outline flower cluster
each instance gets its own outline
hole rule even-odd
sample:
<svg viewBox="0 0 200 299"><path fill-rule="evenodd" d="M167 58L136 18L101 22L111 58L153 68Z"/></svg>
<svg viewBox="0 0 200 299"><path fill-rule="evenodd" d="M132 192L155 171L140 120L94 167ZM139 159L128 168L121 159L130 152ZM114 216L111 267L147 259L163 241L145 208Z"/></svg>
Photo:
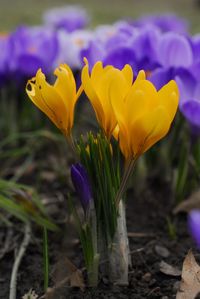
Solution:
<svg viewBox="0 0 200 299"><path fill-rule="evenodd" d="M37 72L36 76L28 81L26 90L30 98L37 107L44 112L61 131L68 138L71 134L71 130L73 125L75 104L83 89L88 97L94 109L98 123L109 140L113 134L115 138L119 141L120 148L126 159L130 161L138 157L168 133L171 124L174 118L178 105L179 94L177 84L172 80L164 86L158 92L151 82L147 80L144 71L139 72L137 77L133 82L133 71L130 65L126 64L122 70L109 65L104 68L101 61L95 63L90 75L88 63L86 59L86 64L83 68L82 73L82 83L78 91L76 91L76 83L72 72L68 65L62 65L54 71L57 78L53 86L46 82L45 77L40 68Z"/></svg>
<svg viewBox="0 0 200 299"><path fill-rule="evenodd" d="M71 177L84 211L85 219L82 223L72 203L72 210L77 223L79 233L82 244L90 285L96 285L98 280L98 266L99 258L102 259L101 247L105 246L106 253L109 257L110 279L113 283L128 284L128 248L123 197L127 182L136 160L145 152L168 133L178 107L179 95L177 83L173 79L158 90L146 77L145 73L142 69L135 79L131 65L127 63L121 70L111 65L103 66L101 61L96 62L91 69L86 58L81 74L81 86L77 90L75 80L72 72L68 65L62 64L53 72L57 78L52 86L47 82L45 76L39 68L35 76L28 81L26 89L28 96L37 107L46 114L78 152L80 160L83 164L74 164L71 168ZM96 137L91 134L88 135L88 140L86 145L81 138L76 144L73 140L72 131L74 120L74 112L76 103L83 89L95 111L100 128L100 132ZM121 179L119 148L124 158L124 172ZM119 253L111 249L116 243L119 248ZM98 246L102 242L106 244Z"/></svg>
<svg viewBox="0 0 200 299"><path fill-rule="evenodd" d="M189 36L187 22L173 15L155 16L146 16L136 20L125 20L119 21L111 25L105 25L97 26L94 30L85 29L89 22L89 18L85 10L78 6L70 6L58 9L52 9L43 15L44 25L36 27L19 27L14 32L0 35L0 47L1 51L0 66L0 85L5 84L10 79L14 79L18 82L34 75L40 67L46 74L50 74L55 67L62 63L67 63L74 71L82 69L83 63L83 57L86 57L91 68L98 61L102 61L103 65L112 65L121 70L127 63L131 66L136 74L142 69L145 71L147 79L150 81L159 89L164 85L171 80L175 80L178 84L181 93L180 102L180 110L185 117L193 127L200 128L199 114L200 106L199 102L200 54L200 35Z"/></svg>

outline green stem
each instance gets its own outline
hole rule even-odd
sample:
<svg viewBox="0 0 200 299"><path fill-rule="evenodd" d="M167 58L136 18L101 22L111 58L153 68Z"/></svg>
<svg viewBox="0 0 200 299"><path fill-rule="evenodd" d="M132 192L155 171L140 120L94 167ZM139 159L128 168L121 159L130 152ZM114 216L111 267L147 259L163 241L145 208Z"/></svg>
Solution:
<svg viewBox="0 0 200 299"><path fill-rule="evenodd" d="M48 245L48 237L47 228L45 227L43 227L43 261L44 277L44 291L46 292L47 289L49 284L49 262Z"/></svg>
<svg viewBox="0 0 200 299"><path fill-rule="evenodd" d="M91 267L89 267L88 275L89 285L89 286L94 287L96 287L98 283L98 277L99 259L99 255L97 251L97 228L96 217L96 213L94 205L94 204L93 200L91 203L90 212L90 222L92 241L91 239L93 250L93 255Z"/></svg>
<svg viewBox="0 0 200 299"><path fill-rule="evenodd" d="M69 144L72 150L75 154L77 154L76 147L74 141L74 140L71 133L69 133L71 134L66 137L67 141Z"/></svg>
<svg viewBox="0 0 200 299"><path fill-rule="evenodd" d="M128 161L127 165L124 172L120 186L116 196L116 202L117 206L118 206L124 192L126 187L127 182L132 171L134 167L137 160L137 158L133 158L135 159Z"/></svg>

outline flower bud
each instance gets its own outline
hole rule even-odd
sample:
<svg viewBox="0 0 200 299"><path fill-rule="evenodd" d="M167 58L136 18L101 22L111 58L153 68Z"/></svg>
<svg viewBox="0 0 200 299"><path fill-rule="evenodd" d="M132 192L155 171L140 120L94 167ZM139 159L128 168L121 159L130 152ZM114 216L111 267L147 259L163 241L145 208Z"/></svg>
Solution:
<svg viewBox="0 0 200 299"><path fill-rule="evenodd" d="M89 208L90 202L92 198L91 192L91 188L88 176L86 171L84 167L79 163L75 164L74 163L71 167L71 178L75 189L78 195L85 214L86 214Z"/></svg>

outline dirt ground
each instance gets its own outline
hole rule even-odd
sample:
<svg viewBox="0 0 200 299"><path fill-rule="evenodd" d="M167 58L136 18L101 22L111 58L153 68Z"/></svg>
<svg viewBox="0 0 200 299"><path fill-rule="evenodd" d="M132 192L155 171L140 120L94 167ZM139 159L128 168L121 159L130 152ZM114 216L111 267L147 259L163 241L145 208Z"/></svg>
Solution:
<svg viewBox="0 0 200 299"><path fill-rule="evenodd" d="M173 208L174 204L168 183L150 178L147 182L145 191L138 195L134 193L134 190L129 189L127 195L127 220L132 261L132 267L129 274L129 285L126 287L110 286L106 277L102 277L100 282L98 288L81 290L77 288L71 288L65 285L57 290L51 298L51 299L99 298L119 298L124 299L133 298L138 299L147 298L151 299L156 298L169 299L174 298L179 286L180 277L180 273L173 275L164 274L161 268L161 263L165 262L170 265L181 270L183 261L186 254L193 244L187 231L186 219L186 215L173 216L171 212ZM66 228L65 213L67 210L66 200L62 198L56 204L52 204L51 208L51 212L61 224L62 230L60 233L49 233L50 273L51 271L50 287L52 287L55 281L55 272L67 272L67 268L63 270L64 260L66 255L79 269L83 267L83 262L80 245L78 241L76 233L71 230L68 226ZM19 299L30 289L35 290L38 295L42 295L43 291L42 262L42 232L37 228L33 227L33 237L21 265L18 277L18 283L17 287ZM0 298L4 299L8 298L10 273L13 262L14 251L10 248L0 261ZM10 228L5 228L0 233L1 248L3 241L8 233L13 233L14 248L18 245L22 237L22 225L17 223L13 232L9 232ZM170 234L166 220L170 218L171 223L176 230L175 238ZM61 186L57 186L53 185L54 194L51 193L51 198L56 197L56 189L60 190ZM62 267L58 266L54 272L56 264L57 266L61 260ZM66 231L63 236L64 227ZM198 261L198 254L195 255ZM63 190L64 195L67 190Z"/></svg>

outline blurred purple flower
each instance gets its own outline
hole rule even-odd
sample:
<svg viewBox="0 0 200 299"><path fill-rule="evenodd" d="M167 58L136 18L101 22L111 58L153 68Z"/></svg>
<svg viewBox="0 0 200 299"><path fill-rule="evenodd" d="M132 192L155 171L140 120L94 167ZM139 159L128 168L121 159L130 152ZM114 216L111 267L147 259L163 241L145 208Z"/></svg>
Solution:
<svg viewBox="0 0 200 299"><path fill-rule="evenodd" d="M81 51L86 48L87 48L91 40L92 40L93 34L91 31L87 30L77 30L71 33L69 33L63 30L59 30L57 33L59 48L58 55L55 64L58 65L61 63L67 63L73 70L80 69L83 63L83 60L81 56Z"/></svg>
<svg viewBox="0 0 200 299"><path fill-rule="evenodd" d="M197 132L199 136L200 124L200 78L195 78L192 72L186 71L182 75L180 74L175 77L177 83L179 87L180 95L180 110L184 116L190 124L192 128L193 133Z"/></svg>
<svg viewBox="0 0 200 299"><path fill-rule="evenodd" d="M170 32L168 32L161 37L159 41L158 48L159 62L162 66L167 67L186 67L186 68L192 64L194 59L193 51L191 46L190 43L187 38L182 35L176 33Z"/></svg>
<svg viewBox="0 0 200 299"><path fill-rule="evenodd" d="M198 248L200 249L200 210L192 210L189 214L188 221L188 225L189 231L195 242Z"/></svg>
<svg viewBox="0 0 200 299"><path fill-rule="evenodd" d="M75 164L74 163L71 167L71 178L75 189L78 195L82 206L85 213L86 215L89 208L90 202L92 198L91 191L91 187L90 185L88 176L86 171L84 167L79 163Z"/></svg>
<svg viewBox="0 0 200 299"><path fill-rule="evenodd" d="M195 62L199 62L200 60L200 34L198 34L194 36L191 39L191 44L192 46L195 59Z"/></svg>
<svg viewBox="0 0 200 299"><path fill-rule="evenodd" d="M112 65L117 68L120 69L121 69L127 64L128 64L133 68L134 72L136 72L138 71L135 53L134 50L127 46L121 46L119 47L115 47L117 48L113 49L104 57L103 62L104 65Z"/></svg>
<svg viewBox="0 0 200 299"><path fill-rule="evenodd" d="M10 39L12 50L12 59L10 59L10 71L18 76L18 78L20 74L23 77L29 77L35 75L36 71L40 68L47 73L51 70L58 51L58 43L56 33L46 28L38 27L19 27L16 31L12 33Z"/></svg>
<svg viewBox="0 0 200 299"><path fill-rule="evenodd" d="M56 29L63 29L67 31L67 32L71 32L80 29L84 28L89 22L89 17L86 11L81 6L75 5L71 5L73 6L67 6L56 8L51 9L45 12L44 17L43 15L44 22L47 26L51 26Z"/></svg>
<svg viewBox="0 0 200 299"><path fill-rule="evenodd" d="M138 20L130 22L133 26L142 27L148 27L149 25L153 25L159 28L162 32L166 32L171 31L179 33L187 33L188 29L188 22L185 20L173 14L168 14L164 15L149 15L141 17Z"/></svg>
<svg viewBox="0 0 200 299"><path fill-rule="evenodd" d="M191 81L190 68L195 64L195 59L192 47L190 41L185 37L176 33L168 32L160 37L159 41L157 45L157 62L159 66L151 75L148 79L157 87L155 88L159 89L165 84L171 80L178 76L184 79L186 78ZM188 84L186 82L186 87Z"/></svg>
<svg viewBox="0 0 200 299"><path fill-rule="evenodd" d="M147 28L142 28L137 31L137 33L135 33L130 41L130 46L134 51L136 56L137 66L138 70L143 69L146 71L152 71L159 66L158 59L159 58L158 51L158 46L161 35L158 29L154 27L150 26Z"/></svg>
<svg viewBox="0 0 200 299"><path fill-rule="evenodd" d="M135 69L137 68L136 58L134 50L130 45L130 41L134 31L133 27L130 31L131 26L126 23L117 23L112 26L99 26L94 33L94 39L89 43L88 47L84 49L81 53L82 58L85 57L88 59L91 68L98 60L102 61L104 65L112 65L120 69L124 67L124 65L128 63Z"/></svg>
<svg viewBox="0 0 200 299"><path fill-rule="evenodd" d="M2 86L6 81L9 77L9 67L8 69L10 58L11 60L12 54L10 44L10 36L7 34L2 34L4 33L0 34L0 54L1 52L0 60L0 86Z"/></svg>

